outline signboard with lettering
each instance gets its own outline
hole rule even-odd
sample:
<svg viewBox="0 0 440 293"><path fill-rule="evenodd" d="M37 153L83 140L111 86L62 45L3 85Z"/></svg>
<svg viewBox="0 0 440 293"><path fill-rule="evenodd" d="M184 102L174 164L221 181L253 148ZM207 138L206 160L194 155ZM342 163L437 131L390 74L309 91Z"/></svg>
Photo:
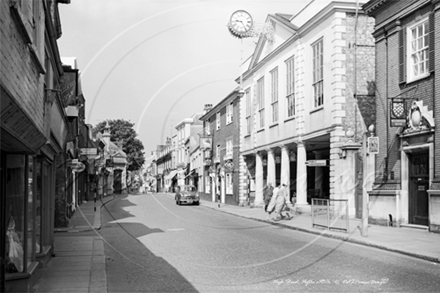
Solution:
<svg viewBox="0 0 440 293"><path fill-rule="evenodd" d="M323 167L327 166L327 160L309 160L304 163L309 167Z"/></svg>

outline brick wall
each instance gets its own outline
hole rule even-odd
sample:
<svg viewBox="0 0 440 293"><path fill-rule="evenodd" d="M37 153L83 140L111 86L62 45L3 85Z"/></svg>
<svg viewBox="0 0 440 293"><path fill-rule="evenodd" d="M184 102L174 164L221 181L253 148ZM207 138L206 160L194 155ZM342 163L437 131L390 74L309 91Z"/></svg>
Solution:
<svg viewBox="0 0 440 293"><path fill-rule="evenodd" d="M13 19L9 5L9 1L0 1L0 37L2 45L0 47L1 54L0 75L1 85L16 101L21 106L25 112L34 122L38 129L42 132L44 131L44 104L43 100L44 96L44 75L40 75L37 70L37 66L31 54L26 40L16 21ZM36 24L37 34L41 39L44 31L44 14L42 5L40 5L40 22ZM38 48L39 52L43 51L42 48ZM36 44L45 44L40 41Z"/></svg>
<svg viewBox="0 0 440 293"><path fill-rule="evenodd" d="M434 80L436 89L440 87L440 3L438 1L436 5L435 16L435 52L435 60L439 62L435 62L435 71ZM434 93L434 98L435 104L433 105L434 113L434 120L436 125L435 132L435 138L434 145L435 153L438 154L440 149L440 100L437 98L438 94ZM440 156L438 155L434 157L435 164L434 171L435 182L433 184L432 188L435 189L440 190Z"/></svg>

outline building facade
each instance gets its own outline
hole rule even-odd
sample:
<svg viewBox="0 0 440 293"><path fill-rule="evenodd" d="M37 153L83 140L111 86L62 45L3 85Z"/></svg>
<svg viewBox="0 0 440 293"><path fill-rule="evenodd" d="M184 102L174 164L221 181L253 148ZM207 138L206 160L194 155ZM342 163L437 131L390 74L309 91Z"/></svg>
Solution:
<svg viewBox="0 0 440 293"><path fill-rule="evenodd" d="M436 98L440 82L440 78L436 72L440 72L440 33L440 1L385 1L371 0L363 6L364 10L376 20L374 35L376 44L377 116L377 134L380 143L375 165L374 186L369 196L370 222L382 224L406 225L427 227L430 231L440 232L440 157L435 155L440 147L440 131L436 125L440 123L440 106Z"/></svg>
<svg viewBox="0 0 440 293"><path fill-rule="evenodd" d="M0 205L1 213L0 230L0 291L4 292L10 290L12 285L22 280L21 284L26 288L40 263L46 263L51 255L53 244L55 197L58 192L65 192L66 180L57 185L59 165L65 163L64 151L68 133L69 125L59 93L63 75L63 70L56 40L62 35L58 9L58 4L69 1L0 1L0 32L2 36L0 78L1 135L0 186L1 190Z"/></svg>
<svg viewBox="0 0 440 293"><path fill-rule="evenodd" d="M241 99L240 116L240 153L249 178L240 178L240 194L245 194L248 185L255 194L255 205L263 205L263 188L269 182L277 185L281 183L287 184L291 197L296 196L297 208L310 211L311 198L348 199L350 216L355 216L361 204L355 188L357 177L356 160L361 160L359 151L363 134L370 122L367 114L375 100L370 88L374 83L374 41L372 35L375 20L365 15L355 1L314 1L295 16L280 14L269 15L266 21L272 24L274 34L261 36L252 57L246 65L246 70L241 77L244 94ZM361 98L363 107L357 107Z"/></svg>
<svg viewBox="0 0 440 293"><path fill-rule="evenodd" d="M195 113L189 118L185 118L175 126L177 132L175 154L176 152L176 157L177 185L184 185L186 177L189 174L190 152L189 148L187 144L187 140L196 137L198 133L202 131L202 123L199 119L202 115L199 113Z"/></svg>
<svg viewBox="0 0 440 293"><path fill-rule="evenodd" d="M216 105L207 109L205 114L200 119L204 123L203 131L200 136L200 146L203 151L204 157L204 167L203 174L204 192L210 195L210 200L235 205L243 205L247 197L247 193L240 193L240 171L244 161L240 161L240 125L239 121L240 107L240 98L241 94L239 89L235 89Z"/></svg>

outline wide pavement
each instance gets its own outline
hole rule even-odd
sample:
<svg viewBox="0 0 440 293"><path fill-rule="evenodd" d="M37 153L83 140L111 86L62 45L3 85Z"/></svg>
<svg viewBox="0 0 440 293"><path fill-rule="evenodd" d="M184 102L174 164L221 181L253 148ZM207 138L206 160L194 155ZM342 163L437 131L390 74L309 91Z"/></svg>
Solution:
<svg viewBox="0 0 440 293"><path fill-rule="evenodd" d="M101 207L119 195L106 197L97 203L91 202L83 203L75 213L70 222L69 228L57 230L55 234L54 247L55 257L51 259L42 276L37 282L34 288L34 292L107 292L107 277L105 269L105 262L104 245L98 233L77 233L90 231L95 232L101 228ZM435 262L440 264L440 234L433 233L423 230L408 228L402 228L368 225L368 237L361 236L361 222L357 220L349 220L349 232L336 231L313 227L311 214L297 214L290 220L275 221L267 219L266 213L260 208L241 207L216 203L208 201L202 201L200 205L222 212L259 221L266 222L288 229L292 229L315 234L394 252ZM174 195L170 193L164 195L172 197Z"/></svg>

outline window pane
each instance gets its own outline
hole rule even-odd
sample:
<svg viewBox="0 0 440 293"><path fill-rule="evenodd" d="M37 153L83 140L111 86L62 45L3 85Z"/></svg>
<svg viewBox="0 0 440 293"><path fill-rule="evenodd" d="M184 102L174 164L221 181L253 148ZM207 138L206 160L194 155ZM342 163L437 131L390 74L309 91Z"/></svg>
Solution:
<svg viewBox="0 0 440 293"><path fill-rule="evenodd" d="M28 237L28 245L27 262L28 266L31 263L33 254L34 242L34 205L33 182L33 176L34 172L33 157L28 155L28 174L27 178L28 186L28 225L27 229Z"/></svg>
<svg viewBox="0 0 440 293"><path fill-rule="evenodd" d="M24 208L25 198L25 155L7 155L6 166L6 218L7 222L6 253L6 273L15 273L24 271L24 248L23 248L25 228L25 212Z"/></svg>

